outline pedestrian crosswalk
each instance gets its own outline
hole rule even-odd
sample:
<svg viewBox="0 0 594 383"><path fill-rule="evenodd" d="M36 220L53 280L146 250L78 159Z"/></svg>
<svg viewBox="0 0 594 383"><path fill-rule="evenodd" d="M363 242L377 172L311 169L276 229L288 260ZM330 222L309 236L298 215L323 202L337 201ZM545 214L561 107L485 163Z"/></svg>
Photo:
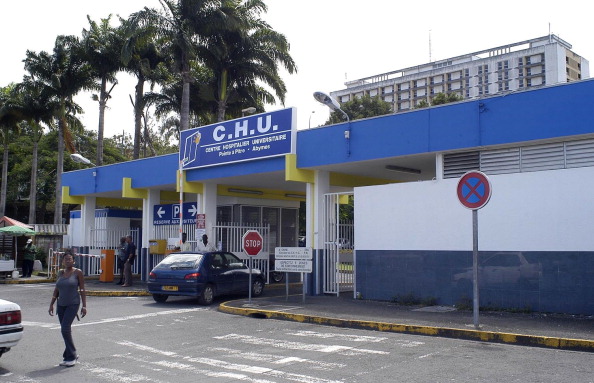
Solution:
<svg viewBox="0 0 594 383"><path fill-rule="evenodd" d="M381 336L374 336L327 331L299 330L301 331L284 331L282 339L273 336L233 333L212 336L215 346L174 351L134 341L117 341L118 348L123 351L113 356L116 360L128 360L132 366L141 366L151 372L146 381L153 382L167 381L168 377L190 373L215 379L265 383L282 382L319 383L339 383L345 380L333 378L336 372L354 363L364 363L365 358L375 358L379 356L389 356L391 347L385 344L389 338ZM396 347L419 347L423 342L403 341L397 342ZM99 367L81 362L81 368L96 372ZM328 353L332 355L331 360L327 360ZM379 349L373 345L382 345ZM105 373L106 377L113 375Z"/></svg>

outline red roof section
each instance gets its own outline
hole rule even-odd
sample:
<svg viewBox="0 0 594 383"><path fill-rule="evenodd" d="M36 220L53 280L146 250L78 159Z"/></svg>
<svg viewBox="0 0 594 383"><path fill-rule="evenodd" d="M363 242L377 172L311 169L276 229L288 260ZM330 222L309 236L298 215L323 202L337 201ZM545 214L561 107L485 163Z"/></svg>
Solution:
<svg viewBox="0 0 594 383"><path fill-rule="evenodd" d="M0 227L13 226L18 226L31 229L35 228L31 225L26 224L14 219L5 216L1 218L0 219Z"/></svg>

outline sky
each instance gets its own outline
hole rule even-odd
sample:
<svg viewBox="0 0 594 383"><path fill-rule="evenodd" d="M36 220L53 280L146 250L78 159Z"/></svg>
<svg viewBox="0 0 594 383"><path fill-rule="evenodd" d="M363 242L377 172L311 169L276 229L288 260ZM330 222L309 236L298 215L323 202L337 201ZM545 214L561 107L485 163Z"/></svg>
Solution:
<svg viewBox="0 0 594 383"><path fill-rule="evenodd" d="M586 2L570 0L552 6L546 2L529 0L520 2L506 0L478 2L474 0L424 1L369 0L365 1L343 0L265 0L269 11L261 16L278 32L283 33L291 44L290 52L298 67L297 75L281 72L288 90L284 107L297 107L297 129L306 129L322 125L328 118L330 110L313 99L314 91L329 92L345 88L344 82L425 63L547 35L549 30L573 46L572 51L594 63L594 24ZM26 50L52 52L56 36L63 34L81 35L82 28L88 28L87 14L96 22L109 15L126 17L146 6L160 8L159 0L104 0L100 1L76 0L31 0L27 1L3 1L0 25L0 86L21 81L24 74L23 62ZM122 73L109 101L105 121L105 137L133 131L133 112L129 97L134 91L134 80ZM91 94L78 95L76 100L86 111L80 118L87 128L96 130L98 123L98 103L91 100ZM282 109L283 105L267 105L267 111Z"/></svg>

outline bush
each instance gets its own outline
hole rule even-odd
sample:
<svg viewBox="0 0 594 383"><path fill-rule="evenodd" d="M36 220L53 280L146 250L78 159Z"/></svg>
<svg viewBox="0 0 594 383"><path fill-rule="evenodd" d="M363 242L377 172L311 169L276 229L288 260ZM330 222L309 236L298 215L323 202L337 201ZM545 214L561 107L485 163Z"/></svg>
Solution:
<svg viewBox="0 0 594 383"><path fill-rule="evenodd" d="M41 261L43 268L46 268L47 266L47 259L46 250L42 248L37 248L36 251L35 259Z"/></svg>

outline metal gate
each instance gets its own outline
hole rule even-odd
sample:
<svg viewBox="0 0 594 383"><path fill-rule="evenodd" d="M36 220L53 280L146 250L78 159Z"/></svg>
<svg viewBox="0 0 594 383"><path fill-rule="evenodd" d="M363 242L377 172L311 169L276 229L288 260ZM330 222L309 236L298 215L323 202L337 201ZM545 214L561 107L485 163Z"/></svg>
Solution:
<svg viewBox="0 0 594 383"><path fill-rule="evenodd" d="M324 199L324 217L325 231L323 261L323 283L324 293L339 295L341 291L353 291L355 278L354 249L354 227L353 222L340 221L340 198L347 198L353 195L352 191L347 193L335 193L325 194Z"/></svg>
<svg viewBox="0 0 594 383"><path fill-rule="evenodd" d="M219 222L213 229L215 238L213 239L216 243L219 250L231 252L240 258L246 265L249 260L253 261L252 266L261 270L266 276L266 282L270 284L270 256L274 254L274 249L270 249L270 225L260 226L256 224L224 223ZM249 230L256 230L263 236L263 245L262 250L259 255L254 257L248 256L243 252L241 241L244 233Z"/></svg>

